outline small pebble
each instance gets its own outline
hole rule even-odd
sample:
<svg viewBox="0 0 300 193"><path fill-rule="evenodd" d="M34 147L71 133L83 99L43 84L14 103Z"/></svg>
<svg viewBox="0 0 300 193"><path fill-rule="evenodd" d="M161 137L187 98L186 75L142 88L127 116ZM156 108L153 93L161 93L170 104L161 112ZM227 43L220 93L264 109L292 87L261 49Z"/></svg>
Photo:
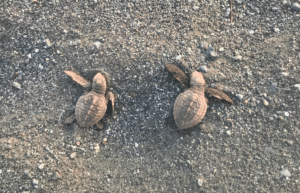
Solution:
<svg viewBox="0 0 300 193"><path fill-rule="evenodd" d="M91 151L92 149L93 151L94 147L91 143L90 148Z"/></svg>
<svg viewBox="0 0 300 193"><path fill-rule="evenodd" d="M209 56L211 56L211 52L215 51L214 50L214 48L212 47L208 47L206 51L206 55Z"/></svg>
<svg viewBox="0 0 300 193"><path fill-rule="evenodd" d="M283 0L283 4L288 7L292 6L291 5L291 4L290 0Z"/></svg>
<svg viewBox="0 0 300 193"><path fill-rule="evenodd" d="M57 172L56 171L52 177L53 180L58 180L62 178L61 174L60 174Z"/></svg>
<svg viewBox="0 0 300 193"><path fill-rule="evenodd" d="M94 149L97 154L100 150L100 147L98 143L96 143Z"/></svg>
<svg viewBox="0 0 300 193"><path fill-rule="evenodd" d="M265 97L268 102L271 102L272 100L273 99L269 96L268 96L266 97Z"/></svg>
<svg viewBox="0 0 300 193"><path fill-rule="evenodd" d="M73 152L70 156L71 159L75 159L76 155L77 155L76 152Z"/></svg>
<svg viewBox="0 0 300 193"><path fill-rule="evenodd" d="M292 10L299 12L300 12L300 4L298 3L293 3L292 8Z"/></svg>
<svg viewBox="0 0 300 193"><path fill-rule="evenodd" d="M32 177L29 171L27 170L25 170L24 173L25 176L31 178Z"/></svg>
<svg viewBox="0 0 300 193"><path fill-rule="evenodd" d="M243 97L243 95L239 94L236 95L239 100L242 101Z"/></svg>
<svg viewBox="0 0 300 193"><path fill-rule="evenodd" d="M201 179L197 179L197 184L200 188L203 184L203 180Z"/></svg>
<svg viewBox="0 0 300 193"><path fill-rule="evenodd" d="M192 54L193 52L191 48L189 46L187 50L189 54Z"/></svg>
<svg viewBox="0 0 300 193"><path fill-rule="evenodd" d="M221 46L219 49L219 52L223 52L224 50L223 46L222 48Z"/></svg>
<svg viewBox="0 0 300 193"><path fill-rule="evenodd" d="M43 170L44 166L44 164L40 164L38 167L39 170Z"/></svg>
<svg viewBox="0 0 300 193"><path fill-rule="evenodd" d="M295 84L294 87L298 89L300 92L300 84Z"/></svg>
<svg viewBox="0 0 300 193"><path fill-rule="evenodd" d="M177 55L179 56L175 56L177 57L174 59L179 60L183 57L181 55Z"/></svg>
<svg viewBox="0 0 300 193"><path fill-rule="evenodd" d="M243 1L241 0L236 0L235 2L238 4L242 4Z"/></svg>
<svg viewBox="0 0 300 193"><path fill-rule="evenodd" d="M49 39L48 38L45 40L46 44L47 47L51 47L52 44L51 43Z"/></svg>
<svg viewBox="0 0 300 193"><path fill-rule="evenodd" d="M280 171L281 178L282 176L286 177L290 177L291 175L291 174L288 169L282 169L284 170Z"/></svg>
<svg viewBox="0 0 300 193"><path fill-rule="evenodd" d="M200 71L204 73L207 73L207 66L203 65L205 66L200 66Z"/></svg>
<svg viewBox="0 0 300 193"><path fill-rule="evenodd" d="M12 84L14 88L21 89L21 84L20 84L17 82L13 82Z"/></svg>
<svg viewBox="0 0 300 193"><path fill-rule="evenodd" d="M198 10L199 8L199 6L193 6L194 11L195 10Z"/></svg>
<svg viewBox="0 0 300 193"><path fill-rule="evenodd" d="M250 30L248 31L249 35L252 35L256 32L254 30Z"/></svg>
<svg viewBox="0 0 300 193"><path fill-rule="evenodd" d="M289 117L289 112L284 112L284 116Z"/></svg>
<svg viewBox="0 0 300 193"><path fill-rule="evenodd" d="M285 141L289 144L287 145L291 145L292 146L294 142L291 140L287 140Z"/></svg>
<svg viewBox="0 0 300 193"><path fill-rule="evenodd" d="M51 153L51 151L49 147L45 147L45 150L50 153Z"/></svg>
<svg viewBox="0 0 300 193"><path fill-rule="evenodd" d="M288 72L281 72L281 75L286 76L290 75L289 74Z"/></svg>
<svg viewBox="0 0 300 193"><path fill-rule="evenodd" d="M267 100L263 99L263 103L266 107L267 105L268 107L269 103Z"/></svg>
<svg viewBox="0 0 300 193"><path fill-rule="evenodd" d="M26 151L26 155L25 153L26 157L30 157L30 151Z"/></svg>
<svg viewBox="0 0 300 193"><path fill-rule="evenodd" d="M229 130L226 131L226 132L229 137L231 135L231 131Z"/></svg>
<svg viewBox="0 0 300 193"><path fill-rule="evenodd" d="M241 55L240 54L240 52L238 50L234 50L234 52L235 56Z"/></svg>
<svg viewBox="0 0 300 193"><path fill-rule="evenodd" d="M28 193L31 193L29 192L30 186L28 185L24 185L26 186L23 186L26 191L28 191ZM21 192L23 193L25 191Z"/></svg>
<svg viewBox="0 0 300 193"><path fill-rule="evenodd" d="M138 148L139 144L138 146L138 143L135 143L135 148Z"/></svg>
<svg viewBox="0 0 300 193"><path fill-rule="evenodd" d="M104 138L102 142L103 145L106 145L107 143L107 138Z"/></svg>
<svg viewBox="0 0 300 193"><path fill-rule="evenodd" d="M233 58L237 61L242 61L242 56L238 55Z"/></svg>
<svg viewBox="0 0 300 193"><path fill-rule="evenodd" d="M217 53L215 51L211 51L213 52L210 52L210 58L213 60L217 59Z"/></svg>
<svg viewBox="0 0 300 193"><path fill-rule="evenodd" d="M75 146L71 146L72 151L76 151L77 147Z"/></svg>
<svg viewBox="0 0 300 193"><path fill-rule="evenodd" d="M225 17L229 17L230 13L231 13L231 9L229 8L227 8L225 13Z"/></svg>
<svg viewBox="0 0 300 193"><path fill-rule="evenodd" d="M95 45L97 49L99 49L101 44L99 41L97 41L92 44Z"/></svg>
<svg viewBox="0 0 300 193"><path fill-rule="evenodd" d="M38 180L34 179L32 181L33 186L34 185L38 185Z"/></svg>
<svg viewBox="0 0 300 193"><path fill-rule="evenodd" d="M208 43L207 42L204 42L200 43L200 48L202 48L206 50L208 47Z"/></svg>
<svg viewBox="0 0 300 193"><path fill-rule="evenodd" d="M280 31L280 29L278 28L274 28L274 31L277 33L281 32Z"/></svg>
<svg viewBox="0 0 300 193"><path fill-rule="evenodd" d="M39 67L42 71L43 67L41 64L40 65L39 63Z"/></svg>

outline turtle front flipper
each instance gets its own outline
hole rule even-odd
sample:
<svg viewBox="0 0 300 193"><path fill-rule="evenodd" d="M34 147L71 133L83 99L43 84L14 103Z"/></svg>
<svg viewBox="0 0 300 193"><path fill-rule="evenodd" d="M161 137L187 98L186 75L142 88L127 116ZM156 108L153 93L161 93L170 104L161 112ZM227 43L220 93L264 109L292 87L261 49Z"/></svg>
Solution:
<svg viewBox="0 0 300 193"><path fill-rule="evenodd" d="M205 93L221 100L224 100L232 104L233 104L233 102L231 98L226 94L222 91L215 89L206 87L205 89Z"/></svg>
<svg viewBox="0 0 300 193"><path fill-rule="evenodd" d="M188 88L190 83L189 78L183 71L176 66L168 63L167 62L166 67L168 70L176 80L180 82L185 88Z"/></svg>
<svg viewBox="0 0 300 193"><path fill-rule="evenodd" d="M90 90L91 87L91 83L85 79L80 75L75 72L70 70L65 70L67 71L63 71L69 76L76 82L85 88L86 90Z"/></svg>
<svg viewBox="0 0 300 193"><path fill-rule="evenodd" d="M114 112L114 94L111 92L107 92L106 95L106 101L108 105L108 108L106 109L110 110L111 108L111 112L108 113L111 113L112 116Z"/></svg>
<svg viewBox="0 0 300 193"><path fill-rule="evenodd" d="M66 124L70 124L76 120L76 118L75 113L73 113L67 117L64 122Z"/></svg>

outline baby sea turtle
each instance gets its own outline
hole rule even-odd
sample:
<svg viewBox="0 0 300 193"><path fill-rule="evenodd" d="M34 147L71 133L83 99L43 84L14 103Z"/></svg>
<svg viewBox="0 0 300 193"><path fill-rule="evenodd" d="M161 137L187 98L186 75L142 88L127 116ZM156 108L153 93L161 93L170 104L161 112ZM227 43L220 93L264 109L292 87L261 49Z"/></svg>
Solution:
<svg viewBox="0 0 300 193"><path fill-rule="evenodd" d="M92 84L80 75L70 70L66 70L65 73L70 76L73 80L85 88L85 91L81 97L77 101L75 109L75 113L71 114L65 121L66 124L70 124L76 119L78 123L81 127L88 127L96 124L101 130L103 127L103 123L100 121L106 113L107 107L109 100L111 103L111 108L113 113L114 109L114 96L112 92L106 92L106 79L101 73L97 73L93 78Z"/></svg>
<svg viewBox="0 0 300 193"><path fill-rule="evenodd" d="M233 104L233 101L225 93L216 89L211 88L207 88L205 81L201 72L194 71L191 75L190 80L184 72L174 65L170 64L166 64L166 67L175 78L186 88L185 91L178 96L175 101L173 112L176 125L181 129L186 129L194 126L200 122L204 117L206 113L207 109L207 98L205 97L205 93L209 94L209 95L219 99L223 99Z"/></svg>
<svg viewBox="0 0 300 193"><path fill-rule="evenodd" d="M203 77L202 73L196 71L192 73L190 82L191 88L187 89L176 98L173 112L176 125L181 129L186 129L191 127L195 125L201 121L204 117L207 110L207 103L205 97L205 88L204 90L205 81Z"/></svg>

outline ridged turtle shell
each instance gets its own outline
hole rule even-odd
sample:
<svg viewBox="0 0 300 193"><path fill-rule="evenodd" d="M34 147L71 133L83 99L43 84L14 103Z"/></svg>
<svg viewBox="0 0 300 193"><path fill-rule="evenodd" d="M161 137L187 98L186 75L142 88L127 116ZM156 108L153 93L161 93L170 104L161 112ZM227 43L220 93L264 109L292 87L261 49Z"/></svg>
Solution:
<svg viewBox="0 0 300 193"><path fill-rule="evenodd" d="M88 127L93 125L99 122L103 117L107 109L107 105L106 100L104 95L100 95L92 91L82 96L78 99L78 100L76 104L75 113L77 122L78 122L81 127Z"/></svg>
<svg viewBox="0 0 300 193"><path fill-rule="evenodd" d="M204 95L204 91L196 92L192 89L189 89L179 95L176 100L174 106L174 117L176 125L181 129L186 129L191 127L195 125L201 121L204 117L206 113L207 109L207 103Z"/></svg>

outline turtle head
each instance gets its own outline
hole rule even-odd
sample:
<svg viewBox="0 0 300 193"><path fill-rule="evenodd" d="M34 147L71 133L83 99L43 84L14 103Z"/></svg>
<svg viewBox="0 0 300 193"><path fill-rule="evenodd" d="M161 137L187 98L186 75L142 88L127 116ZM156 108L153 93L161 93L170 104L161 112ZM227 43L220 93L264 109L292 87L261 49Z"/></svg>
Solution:
<svg viewBox="0 0 300 193"><path fill-rule="evenodd" d="M190 83L190 85L193 86L203 86L205 85L205 81L203 77L203 74L201 72L195 71L191 74Z"/></svg>
<svg viewBox="0 0 300 193"><path fill-rule="evenodd" d="M106 90L106 78L100 73L98 73L94 76L92 86L92 91L93 91L99 94L105 94Z"/></svg>

